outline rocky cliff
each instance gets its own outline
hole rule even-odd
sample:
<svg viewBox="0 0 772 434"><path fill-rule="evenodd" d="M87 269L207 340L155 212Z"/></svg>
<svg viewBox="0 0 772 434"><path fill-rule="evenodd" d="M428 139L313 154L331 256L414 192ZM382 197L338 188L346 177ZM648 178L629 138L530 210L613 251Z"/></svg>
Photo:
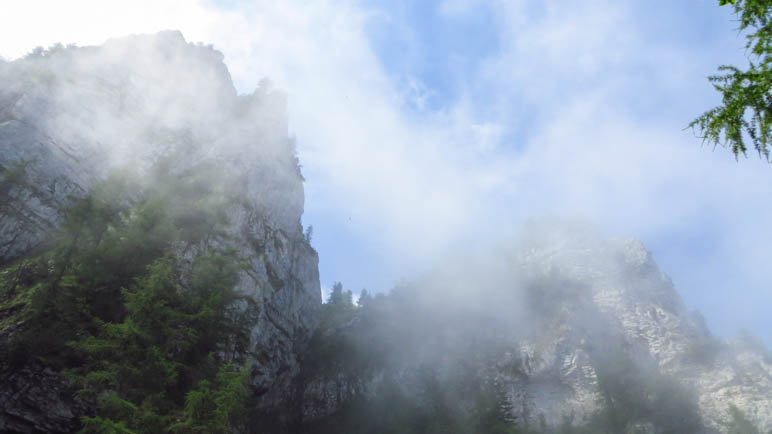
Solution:
<svg viewBox="0 0 772 434"><path fill-rule="evenodd" d="M650 254L638 240L613 240L567 236L559 243L540 243L518 256L521 265L543 275L556 272L583 288L586 306L558 301L565 315L558 315L559 323L550 337L540 334L520 344L521 358L538 362L529 364L532 375L552 371L565 390L556 396L548 396L539 386L535 388L536 402L546 401L558 411L551 412L553 418L561 414L584 415L598 401L598 369L604 368L599 352L621 351L639 365L655 370L666 379L680 384L685 392L696 398L699 416L707 432L723 432L730 421L728 407L735 404L765 433L772 428L772 360L762 345L740 344L741 340L722 342L711 336L699 314L688 312L668 277L660 270ZM539 414L538 404L531 408L531 414ZM588 313L598 320L588 323Z"/></svg>
<svg viewBox="0 0 772 434"><path fill-rule="evenodd" d="M254 427L290 432L335 432L335 422L370 401L385 403L377 413L361 413L371 420L399 419L395 410L408 400L445 417L438 426L450 426L457 415L479 413L480 397L487 389L518 426L541 428L590 425L613 406L614 416L602 416L629 432L724 433L731 422L730 405L734 405L764 432L772 429L772 356L749 336L727 343L712 337L698 315L688 312L672 284L638 240L611 240L570 224L536 224L525 229L521 238L485 256L459 256L414 282L399 286L389 297L379 297L313 336L321 311L317 256L304 236L300 222L304 201L302 179L288 132L284 97L264 83L251 95L237 95L220 53L209 47L187 43L177 31L112 40L99 47L54 47L13 62L0 62L0 265L40 250L63 219L66 207L111 173L127 169L141 178L163 159L179 175L203 162L214 162L234 188L227 212L229 237L248 266L242 273L237 288L257 302L257 321L251 333L252 387L259 416ZM68 432L89 405L73 397L57 372L39 360L0 372L0 431ZM0 344L26 325L14 320L14 306L0 307Z"/></svg>
<svg viewBox="0 0 772 434"><path fill-rule="evenodd" d="M210 47L188 43L179 32L163 32L155 35L135 36L107 41L102 47L57 47L33 52L24 59L0 64L0 265L40 248L63 218L63 212L73 200L84 195L92 185L114 171L129 169L140 177L162 158L170 162L172 172L181 173L203 161L216 163L236 187L235 200L227 212L230 222L229 231L240 256L249 263L237 287L256 301L259 317L251 335L254 366L252 385L263 406L276 403L284 385L298 371L297 356L310 337L316 323L320 302L317 255L303 234L301 223L304 202L303 183L293 144L288 137L285 98L265 82L251 95L237 95L221 54ZM63 395L53 373L37 365L4 373L0 383L0 430L68 431L79 409ZM7 338L14 327L4 327L0 339Z"/></svg>
<svg viewBox="0 0 772 434"><path fill-rule="evenodd" d="M400 390L399 395L416 401L410 411L435 419L447 413L467 413L475 417L480 388L468 385L472 380L495 385L507 399L499 403L517 425L546 432L566 424L586 430L560 432L725 433L731 424L730 406L736 406L764 433L772 429L772 356L749 337L725 343L711 336L698 314L688 312L671 282L639 241L632 239L606 239L588 229L569 224L537 223L525 229L526 235L488 256L459 258L416 281L396 290L390 297L374 299L358 310L351 320L320 335L314 357L324 357L333 348L344 357L323 365L309 359L297 392L297 411L310 432L335 431L340 420L351 420L347 408L369 400L376 407L394 397L384 393L385 385ZM453 396L453 407L448 407L447 396Z"/></svg>

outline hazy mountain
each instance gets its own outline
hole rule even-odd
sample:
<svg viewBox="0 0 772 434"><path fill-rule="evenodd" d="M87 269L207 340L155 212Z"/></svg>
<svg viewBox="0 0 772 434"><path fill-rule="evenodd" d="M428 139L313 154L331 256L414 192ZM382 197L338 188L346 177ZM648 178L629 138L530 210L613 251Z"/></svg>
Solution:
<svg viewBox="0 0 772 434"><path fill-rule="evenodd" d="M317 255L305 237L300 222L304 199L302 180L292 140L288 139L285 97L265 83L251 95L237 95L220 53L208 47L187 43L179 32L164 32L156 35L134 36L108 41L101 47L61 48L34 52L22 60L0 64L0 261L7 266L42 249L64 218L68 206L87 193L93 184L120 170L127 172L143 189L151 188L153 166L164 159L173 178L184 179L192 169L204 163L218 167L210 184L229 183L227 215L231 245L248 264L236 288L254 299L259 313L251 335L253 367L252 386L264 396L281 389L281 382L296 369L296 357L315 327L320 298ZM58 401L62 396L59 385L49 382L50 371L36 365L3 373L0 390L0 431L35 429L54 431L68 427L74 412ZM0 342L8 340L22 324L3 321ZM13 306L0 313L4 320L19 309ZM180 251L178 256L183 259L192 254Z"/></svg>
<svg viewBox="0 0 772 434"><path fill-rule="evenodd" d="M297 413L315 429L338 429L352 415L347 406L364 401L378 407L388 396L383 387L395 387L402 396L415 397L411 409L431 420L438 419L437 407L453 405L439 413L474 415L476 402L484 385L494 385L514 423L544 432L568 424L594 432L726 432L731 423L730 406L735 406L764 432L772 428L772 356L749 335L726 343L711 336L698 313L688 313L672 284L640 242L633 239L605 239L590 228L565 222L544 221L531 224L502 248L485 256L461 256L418 280L396 288L390 296L370 299L360 308L352 308L347 319L322 330L304 364L304 375L298 386ZM430 423L415 432L430 431Z"/></svg>
<svg viewBox="0 0 772 434"><path fill-rule="evenodd" d="M300 223L304 202L303 181L292 140L288 139L285 97L265 82L251 95L237 95L220 53L209 47L187 43L177 31L111 40L100 47L55 47L0 66L0 432L69 432L83 425L93 433L110 426L116 433L153 430L231 432L726 432L742 424L772 431L772 356L749 335L727 343L712 337L698 314L687 311L672 284L639 241L605 238L581 224L543 220L524 227L519 235L486 254L459 252L419 279L398 286L389 294L361 298L358 308L339 286L329 304L321 304L317 255ZM210 430L196 413L204 407L219 425ZM244 395L235 375L246 371Z"/></svg>

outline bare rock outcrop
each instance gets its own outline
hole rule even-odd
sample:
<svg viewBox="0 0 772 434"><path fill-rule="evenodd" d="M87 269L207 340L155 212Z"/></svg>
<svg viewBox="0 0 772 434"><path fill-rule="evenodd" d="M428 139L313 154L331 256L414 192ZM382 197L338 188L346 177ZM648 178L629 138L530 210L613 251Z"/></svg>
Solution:
<svg viewBox="0 0 772 434"><path fill-rule="evenodd" d="M610 405L625 405L632 412L634 432L726 433L731 420L730 406L735 406L764 433L772 428L772 356L750 337L725 343L711 335L699 314L688 312L668 276L663 273L640 241L633 239L608 239L581 225L559 222L540 222L527 227L518 241L480 258L466 256L452 261L358 313L351 323L330 332L327 342L345 342L349 359L363 353L381 355L359 366L338 362L325 370L311 369L305 383L299 386L300 413L307 424L331 416L348 403L370 399L385 379L396 383L407 397L425 396L427 378L440 384L453 384L464 378L480 378L504 388L514 421L531 427L587 424ZM474 396L457 387L450 392L466 409L474 406Z"/></svg>
<svg viewBox="0 0 772 434"><path fill-rule="evenodd" d="M320 303L318 256L303 234L301 219L304 203L303 180L288 131L285 97L265 82L251 95L237 95L221 54L211 47L187 42L179 32L169 31L151 35L141 35L111 40L98 47L58 47L35 51L25 58L0 64L0 264L7 263L40 247L61 221L66 206L112 172L129 167L140 176L162 158L171 161L171 170L181 173L203 161L216 163L236 188L234 205L227 211L235 246L250 265L240 278L239 289L253 298L258 306L258 321L252 333L252 351L257 354L252 384L266 406L278 401L274 396L297 370L297 358L315 327ZM0 418L23 432L19 421L26 420L30 427L44 431L58 431L45 421L77 414L76 410L49 412L58 386L40 386L38 395L27 389L24 399L3 400ZM5 389L24 382L18 379L25 371L15 370L0 378L0 397L13 393ZM30 384L48 375L30 367Z"/></svg>

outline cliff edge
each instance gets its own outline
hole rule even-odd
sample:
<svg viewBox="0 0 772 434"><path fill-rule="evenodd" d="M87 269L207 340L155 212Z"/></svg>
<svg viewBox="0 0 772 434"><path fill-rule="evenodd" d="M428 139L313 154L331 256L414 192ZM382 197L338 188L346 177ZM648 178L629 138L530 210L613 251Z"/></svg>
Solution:
<svg viewBox="0 0 772 434"><path fill-rule="evenodd" d="M303 181L292 140L288 136L285 96L264 83L250 95L237 95L221 53L210 47L187 42L179 32L171 31L110 40L98 47L58 47L35 51L21 60L0 63L0 265L40 250L63 219L67 207L116 170L129 170L140 178L163 159L172 173L181 173L203 162L217 165L235 189L228 210L228 232L239 255L247 264L236 287L257 302L257 321L251 332L252 386L262 405L269 406L277 402L282 387L298 370L297 357L313 333L321 303L317 255L302 232L301 219L304 203ZM68 431L80 410L74 405L70 406L55 377L46 367L37 364L0 374L0 431ZM10 325L0 332L0 339L7 339L14 331Z"/></svg>

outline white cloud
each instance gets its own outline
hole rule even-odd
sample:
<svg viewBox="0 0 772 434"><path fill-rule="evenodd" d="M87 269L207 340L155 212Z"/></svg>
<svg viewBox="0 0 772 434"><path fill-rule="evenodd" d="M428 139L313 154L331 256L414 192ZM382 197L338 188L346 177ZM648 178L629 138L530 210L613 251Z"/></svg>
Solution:
<svg viewBox="0 0 772 434"><path fill-rule="evenodd" d="M149 33L171 29L182 29L189 40L206 41L222 27L234 32L244 28L244 22L238 14L218 11L204 5L201 1L175 0L154 1L150 0L123 1L107 0L75 0L64 2L52 0L28 0L3 2L3 13L0 17L0 54L8 58L15 58L24 55L36 46L49 46L56 43L84 45L100 44L108 38L140 33Z"/></svg>
<svg viewBox="0 0 772 434"><path fill-rule="evenodd" d="M316 238L356 237L383 250L365 258L344 246L321 254L347 258L353 263L371 261L391 270L430 262L448 247L492 239L530 215L566 214L589 217L612 231L651 239L692 224L709 224L713 233L726 251L704 253L719 256L729 272L737 272L742 284L755 288L772 276L760 269L765 262L769 232L764 224L771 218L769 167L752 159L736 164L726 152L702 150L688 133L679 130L680 122L636 116L637 111L661 103L665 92L674 94L664 105L691 109L686 91L707 72L694 66L705 64L707 54L657 42L644 33L629 2L490 2L496 10L502 47L499 53L481 64L456 105L417 120L403 112L406 94L386 74L365 33L370 19L384 15L348 1L259 1L223 10L203 1L162 0L104 1L35 1L6 4L0 19L0 55L13 59L36 47L56 43L97 44L112 36L180 28L188 40L211 43L223 52L239 90L248 91L265 75L289 93L290 126L299 143L310 209L320 215L335 216L346 224L316 228ZM454 0L442 4L442 13L457 14L467 10L470 2ZM358 288L369 284L352 275L330 276ZM431 83L417 84L415 98L432 93ZM409 44L416 35L408 34L400 38Z"/></svg>

